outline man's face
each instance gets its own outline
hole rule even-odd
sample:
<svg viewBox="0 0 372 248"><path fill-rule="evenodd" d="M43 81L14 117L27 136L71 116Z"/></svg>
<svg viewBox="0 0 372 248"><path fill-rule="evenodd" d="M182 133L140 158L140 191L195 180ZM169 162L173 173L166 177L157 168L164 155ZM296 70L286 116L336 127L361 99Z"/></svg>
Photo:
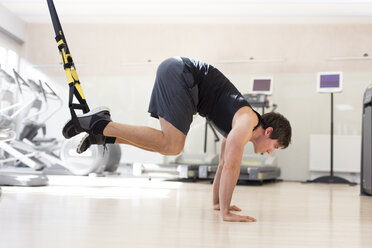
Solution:
<svg viewBox="0 0 372 248"><path fill-rule="evenodd" d="M269 138L271 133L272 133L273 129L270 127L265 130L263 135L259 137L255 145L254 146L254 152L257 153L266 153L271 154L274 150L279 148L278 140Z"/></svg>

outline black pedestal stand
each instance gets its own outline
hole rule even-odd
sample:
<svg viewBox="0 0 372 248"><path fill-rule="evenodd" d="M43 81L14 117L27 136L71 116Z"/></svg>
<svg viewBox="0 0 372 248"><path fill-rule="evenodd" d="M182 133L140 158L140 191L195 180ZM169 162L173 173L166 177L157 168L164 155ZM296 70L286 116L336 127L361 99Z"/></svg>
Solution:
<svg viewBox="0 0 372 248"><path fill-rule="evenodd" d="M333 165L333 93L331 93L331 139L331 144L330 169L330 174L329 176L325 176L319 177L313 180L309 180L306 182L311 183L315 183L342 184L348 184L351 186L357 185L355 184L357 183L353 183L343 178L336 176L334 176Z"/></svg>

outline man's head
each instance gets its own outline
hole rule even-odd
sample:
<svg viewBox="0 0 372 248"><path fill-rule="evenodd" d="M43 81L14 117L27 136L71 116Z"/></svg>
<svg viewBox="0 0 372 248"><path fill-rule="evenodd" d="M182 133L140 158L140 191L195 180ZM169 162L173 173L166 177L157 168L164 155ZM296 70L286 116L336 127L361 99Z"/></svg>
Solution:
<svg viewBox="0 0 372 248"><path fill-rule="evenodd" d="M280 148L284 149L290 144L291 140L291 127L289 122L283 115L274 112L270 112L262 115L261 124L259 128L255 130L255 136L252 141L254 145L255 153L261 153L268 152L269 154L276 149Z"/></svg>

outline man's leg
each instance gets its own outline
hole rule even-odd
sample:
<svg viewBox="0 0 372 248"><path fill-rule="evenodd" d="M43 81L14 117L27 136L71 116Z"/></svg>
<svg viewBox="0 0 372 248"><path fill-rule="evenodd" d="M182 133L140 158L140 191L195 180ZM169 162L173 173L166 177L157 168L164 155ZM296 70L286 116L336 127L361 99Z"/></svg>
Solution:
<svg viewBox="0 0 372 248"><path fill-rule="evenodd" d="M176 128L170 123L159 116L159 120L161 125L161 130L143 126L136 126L118 123L114 122L110 122L105 128L102 135L119 138L116 143L120 142L120 139L124 140L124 144L130 144L143 149L160 153L164 155L174 155L179 154L182 150L184 146L186 135Z"/></svg>
<svg viewBox="0 0 372 248"><path fill-rule="evenodd" d="M155 151L149 148L144 147L137 145L133 143L131 143L128 141L120 138L116 138L115 141L114 145L115 144L124 144L134 146L141 149L148 151L155 152Z"/></svg>

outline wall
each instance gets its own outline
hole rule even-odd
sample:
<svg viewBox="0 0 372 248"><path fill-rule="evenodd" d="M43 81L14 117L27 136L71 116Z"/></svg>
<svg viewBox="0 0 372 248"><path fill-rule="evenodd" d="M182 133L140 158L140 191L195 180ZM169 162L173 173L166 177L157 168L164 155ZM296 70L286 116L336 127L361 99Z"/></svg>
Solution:
<svg viewBox="0 0 372 248"><path fill-rule="evenodd" d="M17 43L21 45L24 41L26 33L26 23L7 9L0 5L0 33L5 35L9 37L13 40L13 42Z"/></svg>
<svg viewBox="0 0 372 248"><path fill-rule="evenodd" d="M287 116L292 125L293 131L292 145L288 149L276 152L282 172L282 178L288 180L305 180L309 178L309 134L329 134L330 108L330 95L316 93L316 72L321 71L344 71L344 92L335 95L335 134L361 134L362 97L365 89L372 81L372 60L360 61L328 61L327 58L341 56L360 56L366 53L372 55L372 24L325 23L321 24L280 24L110 24L67 24L63 25L65 35L78 70L79 77L83 85L84 92L91 107L105 105L111 107L114 120L131 124L158 127L158 123L147 114L147 107L156 71L156 65L123 66L121 62L143 62L149 60L156 62L171 56L182 55L206 61L218 67L237 87L243 93L248 91L250 78L259 75L273 75L275 82L274 92L270 100L279 106L277 110ZM24 57L52 79L67 100L67 87L64 73L60 61L51 24L33 24L28 26ZM196 117L185 147L186 151L197 152L202 151L204 130L203 119ZM286 58L285 63L229 64L222 64L217 61L236 59L246 59L251 57L260 58ZM69 114L66 107L58 118L54 118L53 129L57 136ZM348 104L353 109L343 111L338 108L339 104ZM209 138L209 153L214 151L211 132Z"/></svg>
<svg viewBox="0 0 372 248"><path fill-rule="evenodd" d="M26 24L19 18L7 9L0 5L0 46L7 49L7 50L11 50L15 52L19 55L22 55L22 45L24 41L26 34ZM7 58L1 58L0 63L5 61ZM4 64L3 67L4 70Z"/></svg>

